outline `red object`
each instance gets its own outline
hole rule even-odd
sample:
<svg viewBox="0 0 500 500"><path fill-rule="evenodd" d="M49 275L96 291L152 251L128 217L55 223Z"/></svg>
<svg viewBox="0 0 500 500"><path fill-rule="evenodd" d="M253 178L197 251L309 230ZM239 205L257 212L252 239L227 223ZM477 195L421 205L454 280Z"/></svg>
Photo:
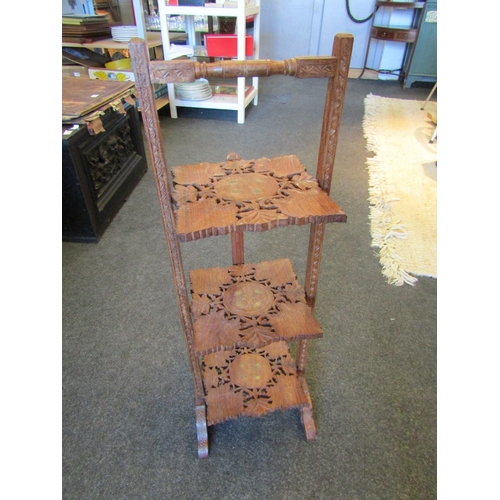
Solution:
<svg viewBox="0 0 500 500"><path fill-rule="evenodd" d="M205 45L208 57L220 57L235 58L238 56L237 51L237 35L223 34L207 34L205 37ZM253 56L253 37L249 35L245 35L246 56Z"/></svg>

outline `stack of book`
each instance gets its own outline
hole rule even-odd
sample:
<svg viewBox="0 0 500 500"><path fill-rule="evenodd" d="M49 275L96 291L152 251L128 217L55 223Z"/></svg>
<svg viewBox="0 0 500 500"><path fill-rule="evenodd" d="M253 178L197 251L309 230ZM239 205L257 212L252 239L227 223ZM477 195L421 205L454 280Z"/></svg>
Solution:
<svg viewBox="0 0 500 500"><path fill-rule="evenodd" d="M109 22L109 18L105 15L78 15L62 15L62 41L65 42L89 43L98 40L111 37L111 28Z"/></svg>

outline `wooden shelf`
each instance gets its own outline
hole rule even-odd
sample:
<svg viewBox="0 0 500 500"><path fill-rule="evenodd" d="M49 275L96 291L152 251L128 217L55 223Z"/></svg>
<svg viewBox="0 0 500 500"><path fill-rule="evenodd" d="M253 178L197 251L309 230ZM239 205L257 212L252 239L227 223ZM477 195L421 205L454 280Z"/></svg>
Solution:
<svg viewBox="0 0 500 500"><path fill-rule="evenodd" d="M424 8L427 2L407 2L384 0L376 0L376 7L387 7L399 9L413 9Z"/></svg>
<svg viewBox="0 0 500 500"><path fill-rule="evenodd" d="M222 350L245 347L258 348L279 341L291 342L296 340L319 338L323 336L322 330L306 302L304 289L299 285L290 261L286 258L252 265L248 264L237 265L224 268L195 269L190 272L192 299L191 309L194 321L194 347L196 355L201 356Z"/></svg>
<svg viewBox="0 0 500 500"><path fill-rule="evenodd" d="M285 342L279 342L263 348L254 349L242 348L229 351L223 351L205 356L202 361L203 367L202 375L207 409L207 425L212 425L243 416L260 417L273 411L307 407L309 403L307 388L304 377L299 377L296 365Z"/></svg>
<svg viewBox="0 0 500 500"><path fill-rule="evenodd" d="M108 49L120 50L123 49L128 49L128 42L119 42L111 38L104 39L89 43L67 42L62 42L62 47L84 48L92 50L99 49L99 50ZM162 40L161 33L157 32L147 32L146 36L148 48L151 49L162 46ZM169 96L165 95L156 100L156 109L158 110L170 103ZM175 39L185 38L185 34L179 33L172 33L170 36ZM137 111L141 111L139 107Z"/></svg>
<svg viewBox="0 0 500 500"><path fill-rule="evenodd" d="M104 39L89 43L67 42L62 42L62 47L82 47L90 49L128 49L128 42L120 42L116 41L112 38ZM154 48L162 45L162 41L161 34L156 32L148 32L146 36L149 49Z"/></svg>
<svg viewBox="0 0 500 500"><path fill-rule="evenodd" d="M345 213L338 207L309 175L297 156L293 155L286 155L272 158L261 158L253 160L243 160L238 157L221 163L204 163L172 168L174 187L173 197L176 204L176 229L178 237L181 241L189 241L203 238L213 235L229 234L238 231L263 231L280 226L301 225L312 223L345 222ZM266 208L258 208L265 199ZM231 176L235 172L239 172L238 176ZM226 180L231 183L226 186ZM245 195L240 198L240 192Z"/></svg>

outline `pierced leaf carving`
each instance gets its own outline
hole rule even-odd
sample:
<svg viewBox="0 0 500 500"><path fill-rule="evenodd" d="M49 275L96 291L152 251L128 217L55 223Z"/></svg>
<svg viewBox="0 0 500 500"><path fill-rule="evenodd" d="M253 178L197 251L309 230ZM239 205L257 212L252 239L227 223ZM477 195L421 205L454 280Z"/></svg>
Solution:
<svg viewBox="0 0 500 500"><path fill-rule="evenodd" d="M204 383L207 388L216 387L219 385L219 374L216 368L212 367L209 369L205 370L204 375Z"/></svg>
<svg viewBox="0 0 500 500"><path fill-rule="evenodd" d="M275 339L273 330L270 327L261 325L255 325L240 332L242 335L241 339L244 344L248 346L260 346L270 342Z"/></svg>
<svg viewBox="0 0 500 500"><path fill-rule="evenodd" d="M265 224L275 220L282 219L287 219L288 217L281 213L276 210L255 210L241 214L240 213L240 218L237 223L238 225L251 224Z"/></svg>
<svg viewBox="0 0 500 500"><path fill-rule="evenodd" d="M298 175L293 177L292 181L293 185L301 189L302 190L306 190L314 188L318 188L318 184L317 180L306 172L302 172Z"/></svg>
<svg viewBox="0 0 500 500"><path fill-rule="evenodd" d="M195 350L199 352L209 352L221 348L218 346L233 345L238 337L239 331L239 322L236 320L226 320L224 311L215 311L208 315L202 315L197 318L194 324L195 346Z"/></svg>
<svg viewBox="0 0 500 500"><path fill-rule="evenodd" d="M198 195L198 190L193 186L178 186L173 193L173 197L175 201L178 205L189 202L196 202Z"/></svg>
<svg viewBox="0 0 500 500"><path fill-rule="evenodd" d="M245 406L247 412L251 415L256 417L264 415L268 413L271 409L271 405L268 397L264 399L258 397L254 397L246 402Z"/></svg>
<svg viewBox="0 0 500 500"><path fill-rule="evenodd" d="M296 282L292 282L294 283L289 283L285 285L285 294L290 301L293 302L305 301L305 293L303 288Z"/></svg>
<svg viewBox="0 0 500 500"><path fill-rule="evenodd" d="M193 298L191 305L191 309L193 316L195 319L204 314L208 314L210 310L210 300L207 296L203 296L195 295Z"/></svg>
<svg viewBox="0 0 500 500"><path fill-rule="evenodd" d="M242 265L238 265L231 267L230 272L231 275L235 277L243 277L254 274L254 267L253 265L245 264L240 264Z"/></svg>

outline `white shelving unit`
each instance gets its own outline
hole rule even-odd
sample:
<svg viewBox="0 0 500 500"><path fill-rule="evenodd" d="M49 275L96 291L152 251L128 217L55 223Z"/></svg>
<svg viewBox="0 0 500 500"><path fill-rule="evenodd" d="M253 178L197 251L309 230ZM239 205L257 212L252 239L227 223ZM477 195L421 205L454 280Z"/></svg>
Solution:
<svg viewBox="0 0 500 500"><path fill-rule="evenodd" d="M254 24L253 33L254 43L253 58L259 59L260 19L260 0L238 0L237 7L215 7L179 6L167 5L166 0L158 0L158 5L164 54L167 55L170 48L170 39L168 29L168 16L175 15L181 15L185 17L188 45L196 46L196 36L193 16L236 17L237 47L237 60L246 60L245 51L246 17L254 15ZM252 102L257 106L258 98L258 77L252 78L252 84L248 92L245 92L246 83L245 77L237 78L237 95L233 96L227 95L214 95L205 101L193 101L176 99L173 84L169 84L170 112L172 118L177 118L177 107L188 107L218 109L237 110L237 122L243 124L245 120L245 108Z"/></svg>

